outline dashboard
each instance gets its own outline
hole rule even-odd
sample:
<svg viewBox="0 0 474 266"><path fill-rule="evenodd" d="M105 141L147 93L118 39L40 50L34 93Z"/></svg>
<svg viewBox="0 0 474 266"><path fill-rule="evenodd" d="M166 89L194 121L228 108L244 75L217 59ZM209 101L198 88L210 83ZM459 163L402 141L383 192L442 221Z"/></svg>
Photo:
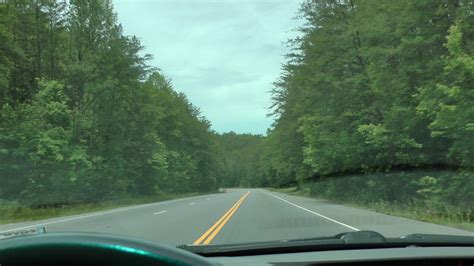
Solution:
<svg viewBox="0 0 474 266"><path fill-rule="evenodd" d="M389 248L332 250L254 255L224 256L201 256L178 248L115 235L87 233L53 233L48 234L12 237L14 238L0 240L0 266L37 265L443 265L470 266L474 265L474 246L446 246L424 247L414 246Z"/></svg>
<svg viewBox="0 0 474 266"><path fill-rule="evenodd" d="M231 257L214 257L209 260L215 263L225 265L325 265L443 265L474 266L474 247L408 247L406 248L390 248L372 249L350 250L340 250L309 252L263 255Z"/></svg>

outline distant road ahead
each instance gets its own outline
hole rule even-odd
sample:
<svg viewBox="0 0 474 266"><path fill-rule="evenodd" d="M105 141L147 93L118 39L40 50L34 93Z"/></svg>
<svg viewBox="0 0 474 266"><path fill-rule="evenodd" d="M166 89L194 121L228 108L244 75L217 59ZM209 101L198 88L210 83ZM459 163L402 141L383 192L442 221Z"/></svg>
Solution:
<svg viewBox="0 0 474 266"><path fill-rule="evenodd" d="M185 244L212 244L237 243L328 236L343 232L359 230L374 230L390 238L413 233L423 233L469 235L474 236L473 232L378 213L307 198L292 196L260 189L233 189L225 193L214 194L122 208L105 211L25 223L12 224L0 226L0 232L35 226L44 224L48 232L73 231L98 232L120 234L172 245Z"/></svg>

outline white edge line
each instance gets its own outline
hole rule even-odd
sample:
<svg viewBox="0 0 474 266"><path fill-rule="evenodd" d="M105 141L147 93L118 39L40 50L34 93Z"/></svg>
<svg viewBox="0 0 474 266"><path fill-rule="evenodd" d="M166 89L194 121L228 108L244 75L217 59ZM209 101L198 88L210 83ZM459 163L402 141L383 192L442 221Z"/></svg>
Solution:
<svg viewBox="0 0 474 266"><path fill-rule="evenodd" d="M152 214L152 215L156 215L160 214L165 213L168 211L166 210L158 212Z"/></svg>
<svg viewBox="0 0 474 266"><path fill-rule="evenodd" d="M70 221L73 220L86 218L96 216L103 215L126 210L144 207L152 205L157 205L164 204L177 201L188 200L195 197L189 197L185 198L182 198L173 200L158 202L139 205L121 208L108 211L104 211L96 213L86 215L76 216L69 218L51 221L49 222L34 224L26 226L13 228L8 230L0 231L0 234L14 231L43 226L57 223ZM198 197L203 197L207 195L202 195L200 196L195 196ZM54 219L56 218L51 218Z"/></svg>
<svg viewBox="0 0 474 266"><path fill-rule="evenodd" d="M73 220L85 218L102 215L116 212L123 211L131 208L127 208L125 209L121 209L103 212L86 215L64 219L58 220L42 223L26 226L15 228L3 231L0 231L0 233L4 233L19 230L21 230L34 227L43 226L47 225L52 224Z"/></svg>
<svg viewBox="0 0 474 266"><path fill-rule="evenodd" d="M280 197L264 191L261 191L264 193L274 197L283 201L289 204L301 209L318 216L322 218L326 219L333 222L346 227L352 230L356 231L360 231L360 229L354 227L343 223L328 217L303 207L293 203Z"/></svg>

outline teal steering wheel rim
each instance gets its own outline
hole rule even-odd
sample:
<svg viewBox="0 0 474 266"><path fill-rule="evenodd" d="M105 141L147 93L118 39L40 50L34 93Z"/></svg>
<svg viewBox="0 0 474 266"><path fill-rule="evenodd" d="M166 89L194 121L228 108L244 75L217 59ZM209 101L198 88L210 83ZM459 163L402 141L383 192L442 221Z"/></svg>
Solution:
<svg viewBox="0 0 474 266"><path fill-rule="evenodd" d="M37 261L55 261L54 256L64 256L69 255L71 260L81 260L98 258L108 260L101 257L105 254L111 257L110 259L115 265L126 264L125 261L142 260L145 264L154 265L214 265L206 259L197 255L172 247L126 237L106 234L82 233L49 233L47 234L28 236L24 236L0 241L0 260L3 265L19 265L19 260Z"/></svg>

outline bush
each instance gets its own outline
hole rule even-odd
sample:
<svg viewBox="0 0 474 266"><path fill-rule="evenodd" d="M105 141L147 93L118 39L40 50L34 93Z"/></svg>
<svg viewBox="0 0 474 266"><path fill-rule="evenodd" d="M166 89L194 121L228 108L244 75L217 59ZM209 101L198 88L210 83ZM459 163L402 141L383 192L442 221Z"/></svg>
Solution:
<svg viewBox="0 0 474 266"><path fill-rule="evenodd" d="M473 220L474 206L474 180L472 172L461 172L439 171L435 172L419 171L411 172L384 173L338 177L324 178L314 182L308 182L301 184L301 188L308 191L311 196L342 202L352 203L373 208L379 211L387 210L390 206L395 209L401 209L413 213L418 213L419 217L442 217L469 222Z"/></svg>

